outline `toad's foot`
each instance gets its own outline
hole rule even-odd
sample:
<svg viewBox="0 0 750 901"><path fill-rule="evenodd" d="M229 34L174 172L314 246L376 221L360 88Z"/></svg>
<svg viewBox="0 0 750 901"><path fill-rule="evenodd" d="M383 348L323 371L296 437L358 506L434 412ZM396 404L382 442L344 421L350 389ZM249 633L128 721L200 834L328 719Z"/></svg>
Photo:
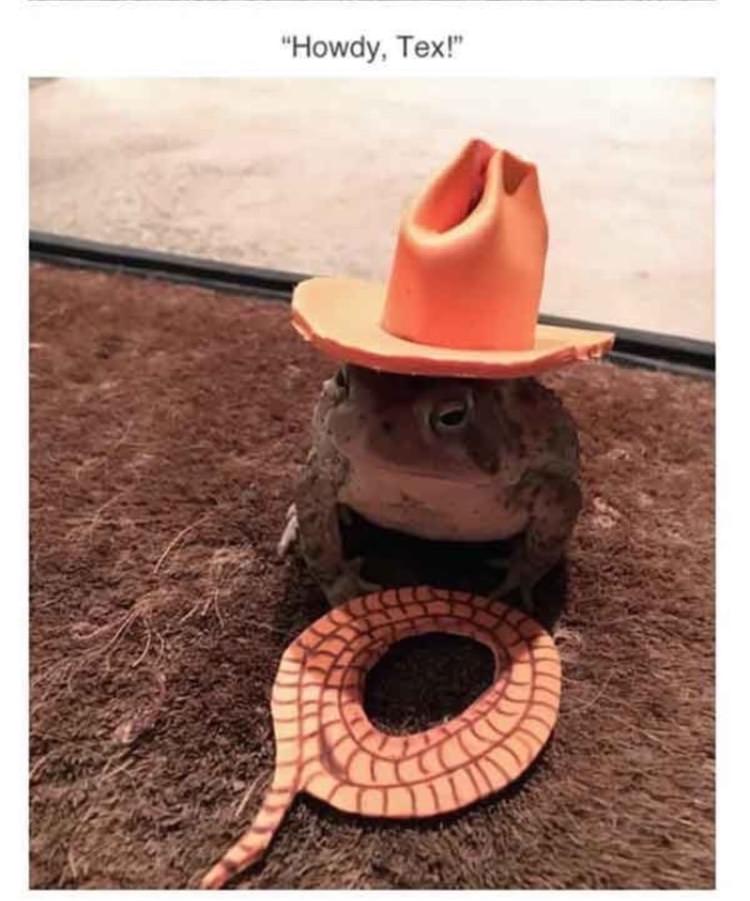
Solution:
<svg viewBox="0 0 750 901"><path fill-rule="evenodd" d="M542 576L546 570L534 567L528 559L523 541L519 543L508 558L502 560L498 558L488 562L489 566L507 568L506 574L500 585L489 594L490 599L500 599L516 590L520 590L521 600L521 607L528 615L534 611L533 591L535 584Z"/></svg>
<svg viewBox="0 0 750 901"><path fill-rule="evenodd" d="M382 590L382 586L368 581L362 578L361 571L364 564L364 558L359 557L344 561L342 570L335 580L323 589L327 599L332 606L337 606L361 595Z"/></svg>
<svg viewBox="0 0 750 901"><path fill-rule="evenodd" d="M287 556L290 549L297 541L299 530L299 525L296 506L293 502L287 510L285 526L277 546L277 556L281 559Z"/></svg>

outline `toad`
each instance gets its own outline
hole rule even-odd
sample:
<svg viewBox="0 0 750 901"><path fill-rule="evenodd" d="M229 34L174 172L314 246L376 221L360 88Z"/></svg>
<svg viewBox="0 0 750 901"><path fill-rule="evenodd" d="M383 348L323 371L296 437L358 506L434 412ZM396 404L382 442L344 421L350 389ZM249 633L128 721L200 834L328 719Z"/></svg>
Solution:
<svg viewBox="0 0 750 901"><path fill-rule="evenodd" d="M506 570L492 595L500 597L518 588L525 608L531 610L533 585L560 560L582 504L578 480L578 443L575 425L556 395L533 378L492 380L405 376L347 364L325 383L313 415L313 441L278 549L283 555L297 538L303 558L331 604L336 605L378 587L362 578L364 558L344 559L342 533L352 510L374 525L437 541L488 542L512 539L509 559L491 561Z"/></svg>

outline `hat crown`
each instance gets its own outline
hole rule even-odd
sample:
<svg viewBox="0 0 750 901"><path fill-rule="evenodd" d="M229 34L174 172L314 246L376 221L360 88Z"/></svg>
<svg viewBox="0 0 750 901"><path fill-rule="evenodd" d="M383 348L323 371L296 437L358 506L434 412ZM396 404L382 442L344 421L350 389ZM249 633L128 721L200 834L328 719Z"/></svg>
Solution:
<svg viewBox="0 0 750 901"><path fill-rule="evenodd" d="M425 345L481 350L525 350L533 347L547 248L547 225L534 166L481 140L471 140L452 164L438 174L402 217L381 324L391 334Z"/></svg>

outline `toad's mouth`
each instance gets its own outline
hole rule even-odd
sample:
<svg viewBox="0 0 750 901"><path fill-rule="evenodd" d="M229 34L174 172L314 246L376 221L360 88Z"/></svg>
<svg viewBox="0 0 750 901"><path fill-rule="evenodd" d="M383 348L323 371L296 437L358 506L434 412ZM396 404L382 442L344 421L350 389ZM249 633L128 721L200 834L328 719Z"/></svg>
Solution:
<svg viewBox="0 0 750 901"><path fill-rule="evenodd" d="M415 480L427 482L439 482L452 485L463 484L470 485L489 484L497 479L478 470L470 473L464 468L458 468L453 472L442 469L430 469L429 467L407 466L395 462L391 463L385 460L369 460L358 465L355 461L351 461L356 474L364 478L368 476L382 475L386 476L396 484L401 480Z"/></svg>

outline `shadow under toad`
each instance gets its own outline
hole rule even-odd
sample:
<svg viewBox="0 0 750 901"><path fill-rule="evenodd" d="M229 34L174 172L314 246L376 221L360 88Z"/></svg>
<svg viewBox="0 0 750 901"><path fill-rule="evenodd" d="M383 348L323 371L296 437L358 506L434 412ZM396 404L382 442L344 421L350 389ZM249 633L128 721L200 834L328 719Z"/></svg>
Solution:
<svg viewBox="0 0 750 901"><path fill-rule="evenodd" d="M497 589L506 572L490 561L508 558L515 540L479 542L433 541L374 525L353 511L347 511L346 522L342 527L344 556L348 559L362 558L364 562L360 575L365 580L387 588L425 585L486 595ZM279 629L294 625L298 627L289 633L289 639L330 609L319 588L306 572L297 551L293 551L293 559L288 568L285 595L277 610ZM547 631L552 631L564 609L567 592L566 568L564 561L544 576L533 589L534 617ZM503 598L504 603L520 606L520 593L516 591Z"/></svg>

